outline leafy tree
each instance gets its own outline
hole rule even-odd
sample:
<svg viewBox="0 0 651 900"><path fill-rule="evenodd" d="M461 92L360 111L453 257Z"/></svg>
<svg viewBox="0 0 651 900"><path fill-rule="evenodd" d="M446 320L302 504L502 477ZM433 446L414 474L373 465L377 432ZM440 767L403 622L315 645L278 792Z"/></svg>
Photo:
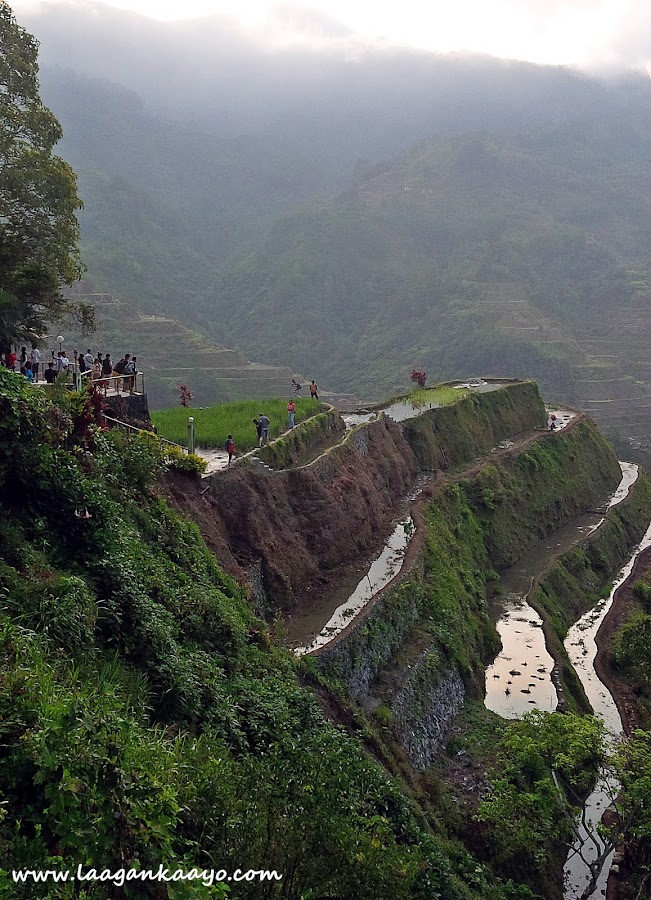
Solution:
<svg viewBox="0 0 651 900"><path fill-rule="evenodd" d="M550 853L555 844L572 848L577 834L580 810L600 767L604 765L606 760L603 728L597 719L569 714L547 713L535 709L520 721L510 723L500 748L501 772L494 780L490 796L481 804L476 819L490 825L494 856L506 870L529 870L542 876L551 863Z"/></svg>
<svg viewBox="0 0 651 900"><path fill-rule="evenodd" d="M647 732L638 729L634 731L629 740L622 744L615 756L615 770L620 780L621 790L615 806L616 816L617 838L624 844L627 867L633 870L632 880L637 882L641 878L636 897L648 896L647 892L651 883L651 735Z"/></svg>
<svg viewBox="0 0 651 900"><path fill-rule="evenodd" d="M61 287L78 279L83 271L77 248L79 228L74 212L82 206L77 194L75 175L67 163L52 154L52 149L62 135L61 127L54 116L43 104L39 96L37 52L39 43L17 23L8 4L0 0L0 342L5 345L17 340L34 339L44 332L46 321L58 318L65 312L75 311L88 326L93 314L87 306L70 304L62 296Z"/></svg>

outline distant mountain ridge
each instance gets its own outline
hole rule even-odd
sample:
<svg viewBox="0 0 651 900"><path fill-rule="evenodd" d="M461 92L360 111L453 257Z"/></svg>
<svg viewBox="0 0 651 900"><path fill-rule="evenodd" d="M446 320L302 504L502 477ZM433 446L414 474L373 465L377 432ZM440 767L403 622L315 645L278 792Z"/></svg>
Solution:
<svg viewBox="0 0 651 900"><path fill-rule="evenodd" d="M219 265L262 237L276 217L307 200L331 191L338 183L332 173L286 144L258 138L221 138L149 114L136 93L105 80L85 78L65 68L42 72L42 96L64 126L64 138L57 151L75 168L84 205L80 215L83 254L93 280L107 291L128 297L146 312L176 312L180 301L185 315L191 316L196 297L206 292L217 276Z"/></svg>
<svg viewBox="0 0 651 900"><path fill-rule="evenodd" d="M434 379L460 377L476 372L537 377L555 396L584 405L604 422L639 427L649 421L651 361L644 348L649 338L650 165L651 143L643 126L625 133L615 124L582 129L566 126L511 136L485 133L433 139L392 162L377 166L350 192L277 221L259 250L225 269L208 309L244 349L274 360L289 329L295 341L296 365L340 386L358 385L367 392L386 393L401 385L411 364L426 368ZM636 347L635 369L630 369L630 348Z"/></svg>
<svg viewBox="0 0 651 900"><path fill-rule="evenodd" d="M83 199L82 248L93 280L104 290L128 299L147 312L176 318L253 358L311 373L330 388L378 397L404 387L406 371L419 364L438 380L479 373L538 377L546 392L586 407L605 425L640 439L651 427L648 346L649 276L649 78L635 77L609 85L561 69L503 64L467 60L455 65L435 64L420 81L396 83L388 93L385 119L380 96L355 113L354 102L370 93L371 81L341 93L341 105L289 111L254 134L217 138L207 110L204 130L165 121L147 111L133 91L59 70L44 71L44 97L65 125L63 153L78 171ZM437 110L439 135L422 139L389 161L380 158L431 130ZM428 78L434 70L440 76L428 104ZM370 135L363 134L373 110L379 115ZM493 119L495 130L468 130ZM371 67L365 64L358 71L369 80ZM460 102L455 133L455 97Z"/></svg>

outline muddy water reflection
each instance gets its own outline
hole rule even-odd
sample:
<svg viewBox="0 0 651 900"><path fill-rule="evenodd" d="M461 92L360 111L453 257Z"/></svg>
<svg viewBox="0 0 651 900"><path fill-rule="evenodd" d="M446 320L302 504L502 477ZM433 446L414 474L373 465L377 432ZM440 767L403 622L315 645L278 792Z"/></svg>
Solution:
<svg viewBox="0 0 651 900"><path fill-rule="evenodd" d="M557 707L558 696L551 677L553 662L544 645L540 618L527 601L534 579L548 568L554 559L594 532L603 523L606 510L624 500L637 477L638 469L634 464L621 462L622 478L615 492L592 512L577 518L534 547L513 567L502 575L502 581L506 598L499 603L497 628L503 643L502 650L486 673L486 706L506 718L519 718L532 708L551 710Z"/></svg>
<svg viewBox="0 0 651 900"><path fill-rule="evenodd" d="M540 616L526 603L525 596L515 592L508 594L497 627L502 643L502 650L494 662L486 671L486 694L485 703L487 707L505 718L519 718L532 708L552 711L556 708L558 700L556 690L550 678L554 662L546 648Z"/></svg>
<svg viewBox="0 0 651 900"><path fill-rule="evenodd" d="M609 596L586 614L570 629L565 641L565 648L581 682L595 714L604 722L610 735L610 744L614 745L623 732L621 718L613 698L596 674L594 664L597 650L596 635L613 602L614 594L628 577L639 554L651 544L651 525L614 583ZM598 836L594 834L595 826L616 794L617 784L601 777L585 804L586 820L589 824L589 831L581 825L578 838L565 866L566 887L564 896L566 900L579 900L591 879L588 867L578 854L579 843L583 841L582 856L589 862L595 859L603 846ZM605 893L612 857L612 852L605 862L591 897L599 897ZM628 489L637 476L637 467L630 464L622 464L630 467Z"/></svg>
<svg viewBox="0 0 651 900"><path fill-rule="evenodd" d="M440 408L442 404L435 402L425 402L418 405L407 399L392 404L382 409L384 415L396 422L401 422L419 415L429 409ZM502 382L483 382L480 384L471 386L474 393L481 393L495 391L505 386ZM463 383L454 386L461 388L469 388L471 385Z"/></svg>
<svg viewBox="0 0 651 900"><path fill-rule="evenodd" d="M352 620L383 587L401 570L404 560L406 548L414 532L414 521L409 515L397 524L381 553L371 564L367 572L350 594L346 591L346 600L338 605L337 597L333 598L328 608L321 607L313 616L306 616L294 622L290 619L287 623L288 642L297 655L303 655L327 644L352 621ZM322 628L323 618L331 610L334 604L336 607ZM310 639L305 643L307 635Z"/></svg>
<svg viewBox="0 0 651 900"><path fill-rule="evenodd" d="M320 603L316 609L285 619L286 645L298 655L303 655L327 644L334 639L395 576L399 574L403 567L407 548L415 532L415 525L410 511L413 502L419 498L432 478L431 474L420 474L415 480L408 495L401 500L399 511L399 519L382 550L366 568L361 568L357 573L342 581L327 602Z"/></svg>

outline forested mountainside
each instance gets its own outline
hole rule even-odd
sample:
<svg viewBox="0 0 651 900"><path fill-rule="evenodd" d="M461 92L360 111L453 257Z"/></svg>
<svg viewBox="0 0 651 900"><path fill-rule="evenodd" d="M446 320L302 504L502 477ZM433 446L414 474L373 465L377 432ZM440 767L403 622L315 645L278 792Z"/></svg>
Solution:
<svg viewBox="0 0 651 900"><path fill-rule="evenodd" d="M98 290L109 291L148 312L182 313L193 319L197 300L208 292L217 275L218 265L261 236L277 215L339 183L321 164L307 157L290 142L253 137L222 139L197 128L183 126L149 114L135 93L110 82L81 77L67 70L42 71L42 96L64 126L64 138L58 150L74 167L85 206L80 214L83 256Z"/></svg>
<svg viewBox="0 0 651 900"><path fill-rule="evenodd" d="M291 366L339 390L354 387L363 397L378 397L403 384L405 366L419 365L440 379L477 373L533 375L560 398L586 407L607 429L643 440L651 422L647 322L649 110L651 86L642 78L611 86L561 70L483 62L475 70L468 63L427 68L412 88L400 81L387 96L383 127L365 135L361 125L373 103L356 115L348 98L318 111L288 109L256 133L226 138L215 136L208 109L202 127L173 124L147 112L135 93L57 69L44 72L44 95L65 126L62 152L77 169L85 207L81 216L83 254L95 285L149 312L185 319L224 346L237 348L254 360ZM388 162L377 159L435 130L447 134L420 142ZM524 111L526 95L538 109L539 128ZM486 123L489 108L496 126L490 131L471 130ZM511 109L507 83L520 99ZM540 100L544 84L552 89L549 102ZM370 80L370 69L360 66L359 76ZM411 126L397 111L408 108Z"/></svg>
<svg viewBox="0 0 651 900"><path fill-rule="evenodd" d="M238 399L284 396L290 388L293 372L287 367L252 363L241 355L172 318L154 315L144 315L132 305L108 295L91 292L83 281L72 295L77 302L81 301L94 307L96 327L92 335L83 335L72 323L65 328L68 345L85 350L88 344L116 360L126 351L138 356L137 366L145 375L144 385L150 410L178 404L179 384L188 384L191 388L195 406L206 406Z"/></svg>
<svg viewBox="0 0 651 900"><path fill-rule="evenodd" d="M258 250L225 269L205 308L248 353L279 360L291 333L297 369L320 372L322 380L373 395L400 384L407 359L437 378L464 376L472 372L533 374L553 393L590 408L597 417L604 409L645 416L630 400L648 408L648 345L649 171L651 144L647 128L626 123L597 126L559 126L511 136L486 133L440 138L421 144L395 161L373 167L350 191L279 220Z"/></svg>

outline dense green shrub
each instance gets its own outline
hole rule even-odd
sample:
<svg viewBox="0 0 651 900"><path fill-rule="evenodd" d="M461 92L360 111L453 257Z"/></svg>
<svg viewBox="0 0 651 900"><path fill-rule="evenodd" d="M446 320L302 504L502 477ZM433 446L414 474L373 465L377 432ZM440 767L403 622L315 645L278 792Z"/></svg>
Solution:
<svg viewBox="0 0 651 900"><path fill-rule="evenodd" d="M312 896L438 900L497 900L514 894L498 884L459 845L431 832L403 793L364 753L356 740L327 722L312 694L297 684L294 658L271 646L264 624L253 615L246 592L220 570L195 526L180 518L155 491L153 482L163 462L157 440L125 440L119 433L95 434L91 444L75 431L73 415L66 428L53 427L49 400L14 377L0 373L0 410L6 410L9 424L0 423L0 503L4 512L0 538L0 732L4 765L0 769L0 859L5 870L26 867L34 869L149 867L269 868L284 873L277 885L240 884L229 896L298 900ZM15 885L0 871L4 895L19 898L117 897L108 885ZM224 890L194 884L121 888L123 897L222 897Z"/></svg>
<svg viewBox="0 0 651 900"><path fill-rule="evenodd" d="M208 465L207 461L200 456L194 453L184 453L180 447L172 446L166 447L166 458L169 464L176 470L198 475L204 474L207 469Z"/></svg>

